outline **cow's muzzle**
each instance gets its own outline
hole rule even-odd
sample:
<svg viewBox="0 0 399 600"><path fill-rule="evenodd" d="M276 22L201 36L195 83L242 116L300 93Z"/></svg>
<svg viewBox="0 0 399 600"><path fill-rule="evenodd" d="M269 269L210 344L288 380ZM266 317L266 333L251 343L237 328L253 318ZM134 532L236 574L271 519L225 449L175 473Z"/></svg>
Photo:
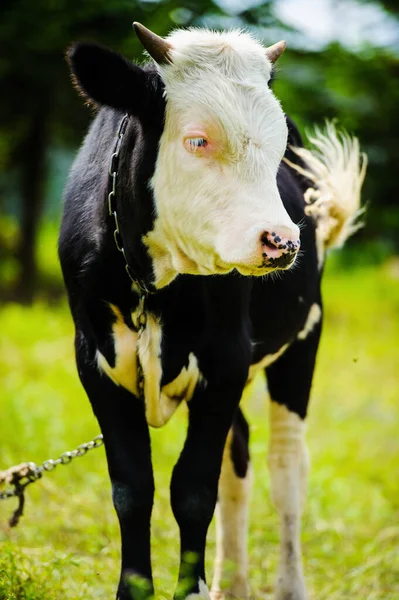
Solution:
<svg viewBox="0 0 399 600"><path fill-rule="evenodd" d="M282 226L271 231L264 231L261 235L260 240L262 247L263 266L275 269L288 269L293 263L300 247L300 241L297 236L296 232L293 232L288 228Z"/></svg>

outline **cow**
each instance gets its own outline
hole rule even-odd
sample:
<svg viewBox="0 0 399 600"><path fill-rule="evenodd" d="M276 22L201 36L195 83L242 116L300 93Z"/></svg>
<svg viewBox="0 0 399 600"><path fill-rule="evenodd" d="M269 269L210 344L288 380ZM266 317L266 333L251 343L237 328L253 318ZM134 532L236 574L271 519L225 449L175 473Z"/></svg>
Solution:
<svg viewBox="0 0 399 600"><path fill-rule="evenodd" d="M113 499L121 531L121 572L117 593L119 600L151 598L154 594L150 553L150 524L154 492L149 427L164 426L181 403L187 403L189 421L185 444L173 472L170 489L172 510L180 531L180 567L174 600L249 598L247 535L251 473L248 424L239 406L243 392L258 371L265 371L270 399L270 434L268 460L272 501L278 513L280 525L280 558L274 595L277 600L305 600L307 596L301 558L300 525L306 490L308 456L305 441L305 420L322 323L321 277L327 249L341 245L359 225L360 191L367 163L356 139L338 131L332 123L314 133L312 149L305 149L296 126L284 113L270 86L274 65L286 46L283 41L266 48L250 34L242 31L215 32L204 29L176 30L163 39L137 22L133 26L150 59L141 67L109 49L87 42L76 42L67 53L74 84L87 102L99 109L72 167L66 187L59 246L59 254L75 328L75 344L78 373L103 434ZM204 562L207 532L217 504L217 552L213 585L206 585Z"/></svg>

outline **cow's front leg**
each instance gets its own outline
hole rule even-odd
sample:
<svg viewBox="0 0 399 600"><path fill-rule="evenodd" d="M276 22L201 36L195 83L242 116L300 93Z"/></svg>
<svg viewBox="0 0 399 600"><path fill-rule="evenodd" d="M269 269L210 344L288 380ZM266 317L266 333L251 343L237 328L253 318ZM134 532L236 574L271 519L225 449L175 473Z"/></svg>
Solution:
<svg viewBox="0 0 399 600"><path fill-rule="evenodd" d="M144 600L153 596L153 590L150 553L150 522L153 502L154 486L151 458L149 433L143 405L134 395L121 386L117 386L104 374L99 371L94 357L89 350L90 346L87 340L82 337L77 340L77 360L80 377L91 402L103 434L112 488L113 501L120 524L121 538L121 574L117 596L118 600Z"/></svg>
<svg viewBox="0 0 399 600"><path fill-rule="evenodd" d="M250 352L249 344L243 343L237 345L237 340L230 341L221 351L223 359L218 352L208 355L207 365L202 369L205 379L197 389L189 405L189 424L186 442L173 473L171 485L172 508L180 529L181 549L181 560L178 583L175 600L209 599L209 593L205 580L204 562L207 531L213 515L217 498L218 482L225 443L247 377Z"/></svg>
<svg viewBox="0 0 399 600"><path fill-rule="evenodd" d="M302 564L300 539L301 517L305 502L309 461L305 438L305 420L310 391L315 359L320 333L320 323L305 340L297 340L274 364L267 368L267 376L271 401L270 410L270 435L268 461L269 463L272 501L278 512L280 521L280 559L275 590L275 600L306 600L307 596Z"/></svg>

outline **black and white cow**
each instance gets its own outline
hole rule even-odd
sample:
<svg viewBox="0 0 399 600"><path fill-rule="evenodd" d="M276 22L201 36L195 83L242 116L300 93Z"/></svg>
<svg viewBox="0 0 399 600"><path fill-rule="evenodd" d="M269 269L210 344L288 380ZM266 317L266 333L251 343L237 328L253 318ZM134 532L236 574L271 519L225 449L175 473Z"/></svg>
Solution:
<svg viewBox="0 0 399 600"><path fill-rule="evenodd" d="M146 598L153 595L150 549L150 526L154 489L149 428L164 425L182 401L187 402L189 415L187 438L171 480L171 504L180 529L181 561L176 600L233 597L247 599L250 593L247 575L247 535L250 482L248 427L239 405L245 387L258 370L265 369L271 400L269 458L272 500L280 517L281 556L274 597L280 600L303 600L307 597L301 563L300 524L305 495L308 466L304 426L322 319L320 281L325 249L342 243L356 226L365 161L360 155L357 140L337 134L333 126L315 134L313 152L303 149L296 127L286 118L269 85L273 64L285 47L283 41L266 49L249 34L235 31L220 33L204 30L175 30L165 41L136 23L135 30L154 62L141 68L107 49L81 42L70 49L69 60L75 84L82 95L100 108L72 168L66 190L59 251L76 331L76 355L79 374L103 433L115 507L121 527L122 559L119 600ZM204 559L207 531L218 500L216 569L211 594L205 584ZM117 172L114 196L108 172L121 120L127 114L111 173ZM116 241L125 248L122 255L114 241L115 215L107 213L110 190L119 229ZM220 586L227 577L227 589Z"/></svg>

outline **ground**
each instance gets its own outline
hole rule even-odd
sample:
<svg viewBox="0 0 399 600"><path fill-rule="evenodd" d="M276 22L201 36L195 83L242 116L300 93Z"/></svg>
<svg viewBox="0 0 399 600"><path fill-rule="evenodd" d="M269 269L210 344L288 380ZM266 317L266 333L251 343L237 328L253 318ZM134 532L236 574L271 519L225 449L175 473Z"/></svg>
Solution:
<svg viewBox="0 0 399 600"><path fill-rule="evenodd" d="M308 439L312 460L309 491L303 526L303 550L310 600L334 600L344 598L367 600L399 600L399 499L398 466L399 372L397 342L399 335L399 284L394 263L343 269L332 260L325 276L324 290L326 320L315 378L308 427ZM65 467L61 466L28 489L25 513L18 528L10 530L6 522L15 506L15 500L0 501L0 600L103 600L113 598L118 575L119 543L117 520L112 508L103 447ZM73 355L73 327L65 301L52 305L42 301L30 309L10 304L0 308L1 451L0 469L25 460L41 462L94 437L99 431L77 377ZM270 599L278 556L277 517L270 504L266 452L268 435L265 384L261 377L254 382L252 397L245 400L244 410L251 425L251 446L255 475L250 528L250 583L254 599ZM164 429L151 432L157 487L152 531L153 557L157 598L164 600L172 598L178 559L178 532L169 505L169 485L171 470L183 443L187 415L182 409ZM215 548L215 532L213 523L209 534L207 571L210 582Z"/></svg>

